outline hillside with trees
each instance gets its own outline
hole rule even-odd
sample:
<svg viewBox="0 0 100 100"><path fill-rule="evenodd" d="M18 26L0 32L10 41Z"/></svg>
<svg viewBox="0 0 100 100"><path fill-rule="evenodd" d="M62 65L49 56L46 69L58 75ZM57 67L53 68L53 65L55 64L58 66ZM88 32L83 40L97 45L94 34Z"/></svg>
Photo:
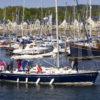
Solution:
<svg viewBox="0 0 100 100"><path fill-rule="evenodd" d="M44 18L44 17L49 15L52 14L54 19L55 17L55 9L54 7L50 8L24 8L24 18L23 15L23 7L17 6L13 6L15 7L11 7L1 8L0 11L0 20L7 19L12 20L10 21L15 21L17 20L22 21L23 18L25 22L25 20L31 20L40 19ZM58 9L59 21L61 21L65 18L69 21L74 19L73 16L74 7L72 6L68 6L66 7L59 7ZM85 5L78 5L80 6L76 6L75 12L76 11L75 17L80 20L82 20L82 19L87 17L85 16L89 17L89 6ZM98 5L93 5L92 8L92 17L95 18L99 17L100 15L100 6Z"/></svg>

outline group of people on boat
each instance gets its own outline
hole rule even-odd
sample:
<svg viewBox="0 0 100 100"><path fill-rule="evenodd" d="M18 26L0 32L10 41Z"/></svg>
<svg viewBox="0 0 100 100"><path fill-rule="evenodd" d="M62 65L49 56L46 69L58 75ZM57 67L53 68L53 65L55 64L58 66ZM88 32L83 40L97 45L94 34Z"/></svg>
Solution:
<svg viewBox="0 0 100 100"><path fill-rule="evenodd" d="M27 71L25 72L29 74L30 72L30 70L33 66L32 62L30 61L23 60L25 61L21 60L17 60L18 71ZM36 66L36 73L39 74L37 73L42 73L42 67L40 65L36 64L35 68Z"/></svg>
<svg viewBox="0 0 100 100"><path fill-rule="evenodd" d="M0 60L0 71L6 71L7 70L12 72L15 64L14 63L14 59L11 59L11 61L9 63L3 60Z"/></svg>
<svg viewBox="0 0 100 100"><path fill-rule="evenodd" d="M10 63L8 63L4 61L0 61L0 71L3 72L1 71L6 71L6 70L11 72L12 74L13 70L17 69L19 73L20 72L23 71L27 73L29 73L31 68L33 67L33 65L31 61L23 60L19 59L17 60L11 59ZM42 73L42 67L40 65L36 64L35 68L36 66L36 73L39 74L37 73Z"/></svg>
<svg viewBox="0 0 100 100"><path fill-rule="evenodd" d="M12 74L13 72L16 68L18 72L23 72L21 71L28 73L29 74L30 73L32 68L36 69L35 70L35 73L40 74L38 73L43 73L43 69L44 67L39 66L41 65L35 64L37 65L33 67L33 65L32 61L22 60L23 59L14 60L16 59L11 59L10 63L8 64L7 65L4 61L0 61L0 71L5 71L6 70L11 72ZM71 63L71 65L72 69L77 71L78 73L78 59L74 59ZM16 63L16 64L15 65L15 63Z"/></svg>

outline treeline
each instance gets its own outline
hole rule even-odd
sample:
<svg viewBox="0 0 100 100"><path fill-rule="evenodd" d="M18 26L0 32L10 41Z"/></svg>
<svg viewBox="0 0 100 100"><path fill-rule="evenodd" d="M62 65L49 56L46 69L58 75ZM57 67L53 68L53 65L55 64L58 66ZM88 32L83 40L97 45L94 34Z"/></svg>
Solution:
<svg viewBox="0 0 100 100"><path fill-rule="evenodd" d="M14 21L16 20L19 21L26 20L30 20L41 19L51 14L53 15L53 19L55 19L55 9L54 7L48 8L26 8L22 9L24 8L19 6L13 6L15 7L11 7L1 8L0 11L0 20L7 19ZM75 18L80 19L78 20L82 20L84 18L89 17L89 6L85 5L80 5L75 7L71 6L63 7L58 7L58 11L59 21L61 21L65 18L69 21L74 19ZM93 5L92 8L92 17L95 18L99 16L100 16L100 6L98 5Z"/></svg>

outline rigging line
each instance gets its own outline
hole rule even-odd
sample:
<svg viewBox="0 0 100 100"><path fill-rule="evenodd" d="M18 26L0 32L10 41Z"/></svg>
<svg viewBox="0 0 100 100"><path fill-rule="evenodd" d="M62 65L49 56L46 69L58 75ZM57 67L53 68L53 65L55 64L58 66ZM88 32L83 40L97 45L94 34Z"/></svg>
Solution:
<svg viewBox="0 0 100 100"><path fill-rule="evenodd" d="M44 59L43 61L47 63L48 64L49 64L54 67L55 67L57 66L49 62Z"/></svg>
<svg viewBox="0 0 100 100"><path fill-rule="evenodd" d="M86 23L84 15L82 19L84 20L82 20L84 29L85 29L87 39L90 39L88 37L88 33L86 27ZM76 9L77 7L78 5L79 7L78 0L74 0L76 4ZM81 11L79 10L80 15L81 13Z"/></svg>

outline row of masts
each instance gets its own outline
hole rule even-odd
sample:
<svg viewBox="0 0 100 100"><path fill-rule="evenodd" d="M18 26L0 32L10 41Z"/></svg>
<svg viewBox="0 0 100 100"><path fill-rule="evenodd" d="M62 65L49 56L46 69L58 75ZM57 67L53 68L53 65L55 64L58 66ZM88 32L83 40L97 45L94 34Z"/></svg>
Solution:
<svg viewBox="0 0 100 100"><path fill-rule="evenodd" d="M22 11L23 9L22 13L23 11L22 16L22 20L21 25L17 24L17 22L15 21L10 21L9 19L9 23L10 22L9 24L8 22L7 28L8 30L14 30L14 26L13 28L14 25L15 24L16 24L15 27L19 26L18 27L19 30L21 29L19 27L21 27L22 33L22 37L24 34L24 30L23 32L24 29L27 30L35 30L33 27L37 25L34 25L30 23L28 25L27 21L26 23L24 19L25 19L25 6L24 8L25 4L25 0L23 0L23 8ZM84 28L81 27L82 25L82 23L77 20L76 17L76 2L73 4L75 4L74 7L74 12L73 10L74 15L73 13L74 17L73 25L65 23L66 24L66 27L64 27L65 25L61 26L63 25L59 25L59 28L66 28L67 31L69 28L75 31L76 28L76 31L79 26L80 26L80 30ZM90 17L90 23L89 21L90 25L92 21L91 14L92 7L91 4L91 0L89 0L90 2L90 12L89 17L90 15L89 19ZM90 37L91 35L91 28L93 28L93 27L98 25L95 24L94 26L94 22L92 26L91 24L88 29L89 30L90 30L89 34L90 32ZM41 20L43 16L42 1L42 0L41 1ZM35 20L39 23L41 24L37 26L41 27L43 26L44 28L44 25L40 23L42 22L38 20L39 21ZM4 10L4 19L6 19L6 7ZM52 31L52 27L55 27L53 26L48 25L51 26L48 28L51 28ZM12 28L10 29L9 25L11 23L11 25L10 25ZM0 26L3 30L3 26L0 25ZM66 15L66 10L65 12L65 17ZM42 30L43 30L43 28L39 28ZM74 22L75 20L75 24ZM4 27L6 27L5 25ZM66 20L66 17L65 18ZM88 21L87 22L88 24ZM24 27L25 25L25 28Z"/></svg>
<svg viewBox="0 0 100 100"><path fill-rule="evenodd" d="M25 4L25 0L23 0L23 11L22 20L21 24L16 25L18 24L15 22L13 22L9 21L9 23L5 25L0 25L1 27L1 29L6 30L4 29L9 30L10 30L10 32L14 31L12 32L17 33L16 31L18 30L16 29L20 30L21 35L24 36L25 30L29 30L26 32L30 32L30 33L34 31L35 30L41 30L39 31L42 35L43 31L45 31L43 32L50 31L52 34L52 29L56 29L56 26L58 26L59 30L61 28L62 30L62 25L60 24L61 25L57 25L58 21L57 18L58 20L58 16L56 19L57 23L54 24L56 25L52 25L52 22L50 22L51 24L50 23L48 28L48 25L45 25L41 24L41 21L37 20L37 23L39 23L39 25L31 24L26 24L28 23L24 22L25 12L24 14L25 10L25 6L24 8ZM76 19L76 3L74 6L74 17L75 23L73 23L72 32L73 30L74 37L76 37L76 32L80 33L82 31L80 30L84 28L80 26L82 26L81 23L79 23ZM65 25L64 23L63 28L66 35L66 31L68 29L66 28L71 29L71 25L67 24L65 19ZM92 25L89 25L88 29L89 31L90 39L92 35ZM92 18L91 17L92 14L91 13L92 8L91 4L91 0L89 0L90 2L90 16L89 14L90 17L89 18L90 22ZM43 13L42 8L42 0L41 1L41 19L43 16L43 14L42 11ZM6 15L6 10L5 8L4 15ZM66 17L66 12L65 15ZM51 14L50 16L52 16ZM77 29L76 27L77 25ZM5 20L5 17L4 18Z"/></svg>

